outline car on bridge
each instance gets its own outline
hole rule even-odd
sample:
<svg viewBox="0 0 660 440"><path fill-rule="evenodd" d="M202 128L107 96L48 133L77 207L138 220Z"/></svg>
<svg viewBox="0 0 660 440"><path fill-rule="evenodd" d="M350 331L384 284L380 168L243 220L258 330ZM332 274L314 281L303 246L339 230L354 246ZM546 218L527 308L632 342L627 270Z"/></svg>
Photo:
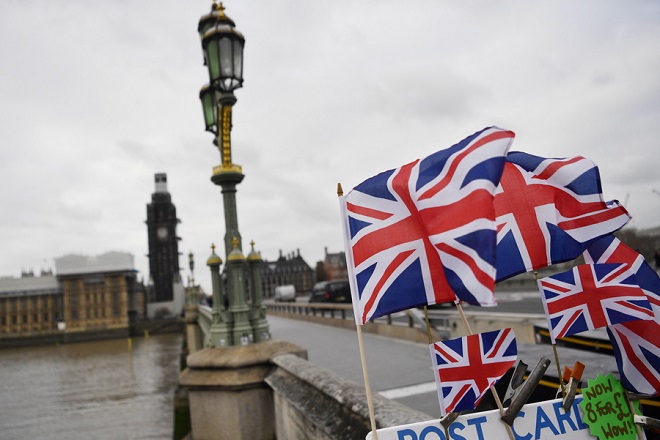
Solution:
<svg viewBox="0 0 660 440"><path fill-rule="evenodd" d="M275 301L281 301L296 302L296 291L294 285L284 285L275 287L274 298Z"/></svg>
<svg viewBox="0 0 660 440"><path fill-rule="evenodd" d="M310 303L326 302L339 303L351 303L351 295L350 286L348 280L333 280L331 281L325 281L319 282L314 285L309 298Z"/></svg>

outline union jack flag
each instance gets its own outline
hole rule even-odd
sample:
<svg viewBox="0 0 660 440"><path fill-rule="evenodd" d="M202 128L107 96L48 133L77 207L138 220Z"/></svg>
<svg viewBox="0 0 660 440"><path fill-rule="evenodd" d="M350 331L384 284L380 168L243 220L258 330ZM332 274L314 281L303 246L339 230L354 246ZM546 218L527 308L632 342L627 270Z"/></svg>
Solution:
<svg viewBox="0 0 660 440"><path fill-rule="evenodd" d="M493 305L495 232L493 193L499 182L506 154L514 137L513 132L492 127L480 131L449 148L398 168L384 172L361 183L340 200L347 259L357 325L393 312L423 305L460 300L483 305Z"/></svg>
<svg viewBox="0 0 660 440"><path fill-rule="evenodd" d="M660 395L660 347L659 343L660 325L657 321L641 320L608 326L608 333L613 346L621 381L625 388L638 394L651 395Z"/></svg>
<svg viewBox="0 0 660 440"><path fill-rule="evenodd" d="M510 328L476 334L449 340L440 341L429 345L432 357L442 416L449 412L457 412L475 408L487 390L497 382L517 360L517 348L514 330Z"/></svg>
<svg viewBox="0 0 660 440"><path fill-rule="evenodd" d="M551 339L554 344L555 339L609 325L641 319L653 319L654 315L648 299L636 283L634 275L630 274L625 264L584 264L575 267L571 270L538 280L539 288L548 320Z"/></svg>
<svg viewBox="0 0 660 440"><path fill-rule="evenodd" d="M584 254L585 261L588 263L624 263L628 265L630 273L634 274L638 285L643 290L652 306L657 321L660 320L660 278L650 265L645 261L644 257L626 245L617 238L612 235L608 235L596 241L588 248Z"/></svg>
<svg viewBox="0 0 660 440"><path fill-rule="evenodd" d="M600 239L592 244L584 254L585 260L590 263L626 263L629 272L634 273L638 284L646 295L653 309L655 316L655 320L642 320L608 326L608 332L609 338L612 344L622 384L625 388L638 394L653 395L660 395L660 348L658 336L660 332L660 278L642 256L612 235Z"/></svg>
<svg viewBox="0 0 660 440"><path fill-rule="evenodd" d="M520 152L512 152L508 154L503 176L495 195L495 205L497 220L497 282L518 274L577 258L595 239L620 229L631 219L629 213L615 201L606 204L603 200L598 169L593 162L582 157L547 159Z"/></svg>

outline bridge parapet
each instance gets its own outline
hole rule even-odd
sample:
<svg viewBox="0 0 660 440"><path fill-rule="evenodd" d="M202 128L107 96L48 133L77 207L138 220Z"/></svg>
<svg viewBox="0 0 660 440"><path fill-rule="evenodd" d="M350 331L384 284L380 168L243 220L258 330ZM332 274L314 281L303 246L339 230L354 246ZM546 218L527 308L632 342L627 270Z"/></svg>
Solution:
<svg viewBox="0 0 660 440"><path fill-rule="evenodd" d="M198 305L198 324L201 332L203 336L204 347L208 346L207 342L209 337L212 323L212 310L210 307L203 305Z"/></svg>
<svg viewBox="0 0 660 440"><path fill-rule="evenodd" d="M307 351L285 341L271 340L250 345L202 349L187 357L188 368L181 373L179 383L188 390L191 428L190 438L197 440L213 439L222 440L265 440L295 438L312 438L316 440L349 440L365 438L370 430L370 422L365 391L363 387L323 368L307 362ZM378 429L430 419L427 415L375 394L373 398Z"/></svg>
<svg viewBox="0 0 660 440"><path fill-rule="evenodd" d="M272 359L277 368L265 379L273 392L277 438L287 439L304 438L319 440L351 440L364 438L371 431L365 388L294 355L284 354L276 356ZM373 398L376 417L377 427L390 427L429 419L429 416L376 394Z"/></svg>

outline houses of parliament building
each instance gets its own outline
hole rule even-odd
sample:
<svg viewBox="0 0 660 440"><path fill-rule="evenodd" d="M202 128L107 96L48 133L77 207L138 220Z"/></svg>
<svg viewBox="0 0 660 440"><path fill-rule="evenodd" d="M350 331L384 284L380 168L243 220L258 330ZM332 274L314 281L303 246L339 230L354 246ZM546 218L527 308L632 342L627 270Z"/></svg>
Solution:
<svg viewBox="0 0 660 440"><path fill-rule="evenodd" d="M132 254L119 252L112 252L93 257L70 255L55 259L56 275L44 270L39 276L25 271L20 278L0 278L0 336L7 342L13 338L18 342L26 337L59 338L68 336L74 338L83 334L93 335L95 339L104 336L128 335L129 320L143 318L145 307L145 289L136 279L137 272L134 268Z"/></svg>

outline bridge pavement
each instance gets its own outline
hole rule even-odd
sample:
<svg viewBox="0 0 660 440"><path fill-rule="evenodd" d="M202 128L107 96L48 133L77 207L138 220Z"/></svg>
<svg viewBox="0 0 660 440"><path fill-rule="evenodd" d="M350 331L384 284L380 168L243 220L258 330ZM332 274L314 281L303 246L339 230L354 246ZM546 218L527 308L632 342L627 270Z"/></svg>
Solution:
<svg viewBox="0 0 660 440"><path fill-rule="evenodd" d="M429 350L427 345L364 333L364 341L369 377L372 391L380 393L407 406L427 414L432 418L439 418L440 414ZM352 330L273 316L267 316L273 338L289 341L307 349L310 362L323 367L359 384L364 385L356 331ZM578 360L586 365L584 378L594 378L599 374L616 373L616 365L613 356L598 354L559 346L558 350L561 364L571 366ZM548 357L552 362L547 372L548 376L557 376L557 370L550 345L519 344L518 350L519 358L533 368L542 356Z"/></svg>

